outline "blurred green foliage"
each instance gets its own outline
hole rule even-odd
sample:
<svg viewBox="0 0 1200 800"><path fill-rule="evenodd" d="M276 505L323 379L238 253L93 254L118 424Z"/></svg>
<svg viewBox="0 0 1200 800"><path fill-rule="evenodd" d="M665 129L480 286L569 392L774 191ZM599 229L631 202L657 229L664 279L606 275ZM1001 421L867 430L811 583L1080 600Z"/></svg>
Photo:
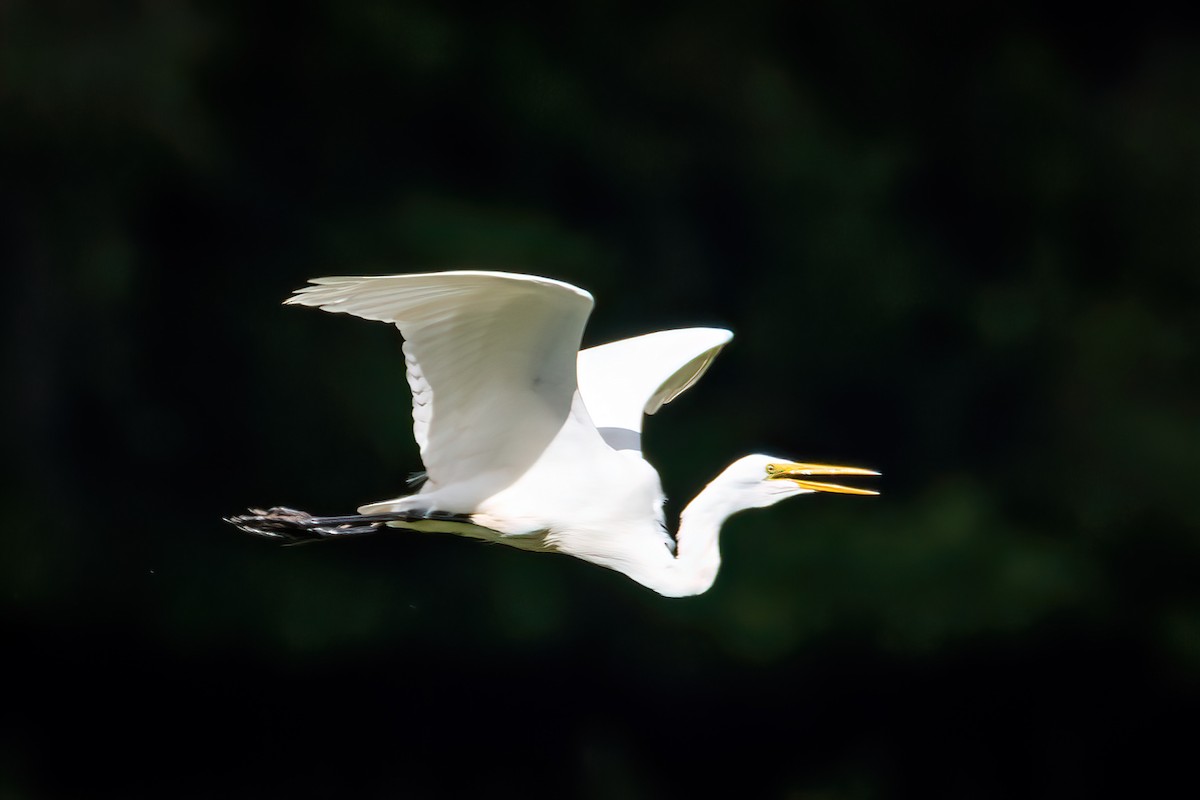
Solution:
<svg viewBox="0 0 1200 800"><path fill-rule="evenodd" d="M19 2L0 5L0 260L9 266L6 412L11 473L1 487L0 587L20 693L0 729L0 794L16 798L89 794L439 796L479 791L610 797L685 796L731 782L740 797L1086 797L1172 775L1196 741L1162 734L1200 702L1200 514L1190 490L1199 471L1200 41L1194 13L1158 6L1082 21L1054 6L716 3L636 8L610 3L484 10L416 2L258 4L169 0L125 3ZM739 336L701 384L647 425L647 454L661 470L673 513L733 457L758 450L883 470L881 499L814 498L735 518L726 529L724 571L708 596L671 602L589 565L438 537L393 537L285 550L237 536L218 521L246 504L279 503L330 513L393 494L418 464L397 337L389 328L277 306L309 276L457 268L515 269L574 281L598 298L588 343L684 324L726 324Z"/></svg>

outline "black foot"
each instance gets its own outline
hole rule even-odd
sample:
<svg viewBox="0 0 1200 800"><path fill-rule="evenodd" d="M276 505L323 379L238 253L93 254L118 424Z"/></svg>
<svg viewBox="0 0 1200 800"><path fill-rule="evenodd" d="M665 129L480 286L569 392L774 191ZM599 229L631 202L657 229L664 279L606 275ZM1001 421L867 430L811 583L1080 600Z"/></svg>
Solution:
<svg viewBox="0 0 1200 800"><path fill-rule="evenodd" d="M315 517L305 512L283 507L274 507L264 510L250 507L249 514L228 517L223 520L248 533L269 538L286 540L290 543L313 541L343 536L365 535L376 532L388 521L396 519L398 515L362 515Z"/></svg>
<svg viewBox="0 0 1200 800"><path fill-rule="evenodd" d="M437 511L384 513L380 514L315 517L303 511L278 506L265 509L249 508L249 514L232 516L223 520L247 533L268 538L284 540L288 545L341 537L367 535L382 529L388 522L401 521L439 520L469 522L469 517Z"/></svg>

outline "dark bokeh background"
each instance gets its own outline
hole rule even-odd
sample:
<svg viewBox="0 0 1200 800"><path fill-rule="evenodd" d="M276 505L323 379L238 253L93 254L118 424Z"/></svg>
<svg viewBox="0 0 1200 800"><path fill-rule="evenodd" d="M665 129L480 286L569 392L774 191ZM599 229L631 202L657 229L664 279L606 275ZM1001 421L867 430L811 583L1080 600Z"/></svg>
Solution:
<svg viewBox="0 0 1200 800"><path fill-rule="evenodd" d="M259 4L170 0L108 4L28 1L0 4L0 260L5 264L6 456L0 560L6 688L0 724L0 797L416 797L526 794L562 797L1086 797L1147 792L1174 776L1194 784L1200 660L1198 301L1200 250L1200 45L1196 16L1149 4L1108 17L1024 4L593 4L468 12L467 5L401 2ZM726 324L739 335L701 384L649 424L646 452L662 470L672 513L729 460L755 450L883 469L882 498L814 497L734 519L723 540L727 562L712 592L669 601L589 564L448 538L400 536L288 549L238 535L218 520L248 504L284 503L330 514L395 493L417 461L394 330L278 304L309 276L456 268L525 270L578 283L598 298L588 343L684 324Z"/></svg>

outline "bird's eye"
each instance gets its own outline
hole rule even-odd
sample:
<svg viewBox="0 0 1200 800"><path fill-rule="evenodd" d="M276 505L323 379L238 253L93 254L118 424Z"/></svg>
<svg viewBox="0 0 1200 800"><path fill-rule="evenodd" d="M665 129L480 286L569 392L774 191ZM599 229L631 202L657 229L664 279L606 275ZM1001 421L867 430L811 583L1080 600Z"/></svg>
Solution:
<svg viewBox="0 0 1200 800"><path fill-rule="evenodd" d="M779 471L779 467L775 464L767 464L766 470L769 475L772 475Z"/></svg>

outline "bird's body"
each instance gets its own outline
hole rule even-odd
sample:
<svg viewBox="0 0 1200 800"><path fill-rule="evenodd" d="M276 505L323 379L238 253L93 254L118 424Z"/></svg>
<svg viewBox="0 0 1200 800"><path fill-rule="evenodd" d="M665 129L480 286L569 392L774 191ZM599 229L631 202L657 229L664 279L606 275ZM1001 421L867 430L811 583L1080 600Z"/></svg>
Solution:
<svg viewBox="0 0 1200 800"><path fill-rule="evenodd" d="M413 405L414 432L428 477L416 493L359 507L358 516L321 518L279 508L229 519L240 528L261 535L298 539L365 533L384 526L460 534L536 551L560 552L619 571L667 597L698 594L711 587L720 563L718 535L721 522L741 509L771 505L787 496L819 490L868 495L875 492L810 481L808 475L878 474L864 469L795 463L767 456L748 456L733 463L685 508L675 537L667 531L659 475L640 453L642 415L655 412L697 380L732 335L726 330L699 328L665 331L579 351L584 326L592 306L592 296L570 284L532 276L476 270L409 275L318 279L285 301L397 324L405 339L404 352Z"/></svg>

